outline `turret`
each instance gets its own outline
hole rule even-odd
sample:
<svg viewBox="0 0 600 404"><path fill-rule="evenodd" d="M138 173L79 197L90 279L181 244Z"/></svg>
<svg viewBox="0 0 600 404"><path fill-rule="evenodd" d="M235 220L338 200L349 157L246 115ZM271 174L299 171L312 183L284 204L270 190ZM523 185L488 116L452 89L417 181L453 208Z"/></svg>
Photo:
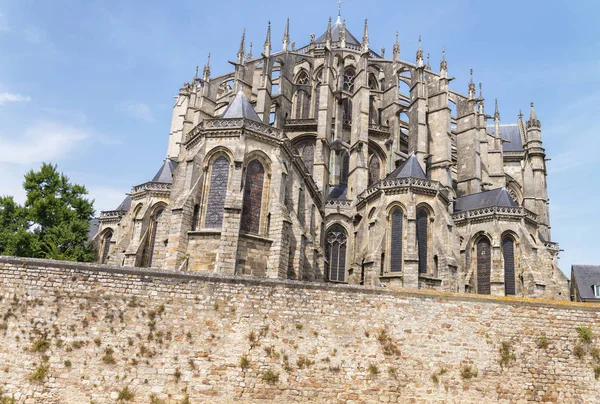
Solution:
<svg viewBox="0 0 600 404"><path fill-rule="evenodd" d="M428 137L427 117L426 113L427 107L426 89L424 81L424 73L423 52L421 48L421 38L419 35L419 42L417 54L417 69L412 71L412 75L411 98L412 102L408 112L410 124L409 147L409 153L414 153L418 160L424 172L427 172L426 159L429 152L428 147Z"/></svg>
<svg viewBox="0 0 600 404"><path fill-rule="evenodd" d="M534 188L532 195L534 198L533 203L528 202L529 209L534 211L538 216L538 221L540 224L540 232L546 240L550 240L550 233L549 214L546 178L545 151L542 144L541 123L537 117L533 102L531 102L530 117L526 124L527 129L526 134L526 148L527 156L533 172Z"/></svg>
<svg viewBox="0 0 600 404"><path fill-rule="evenodd" d="M460 97L457 101L457 112L458 116L456 133L457 153L458 164L457 169L458 185L457 196L462 196L480 192L482 173L481 166L480 141L478 128L479 124L476 108L475 90L475 85L473 81L473 69L470 70L469 94L468 98Z"/></svg>
<svg viewBox="0 0 600 404"><path fill-rule="evenodd" d="M489 181L492 185L490 187L494 189L503 187L506 183L503 164L503 143L500 130L500 115L498 107L498 101L496 98L495 102L494 125L494 133L493 137L489 135L487 136L492 140L488 142L488 165Z"/></svg>

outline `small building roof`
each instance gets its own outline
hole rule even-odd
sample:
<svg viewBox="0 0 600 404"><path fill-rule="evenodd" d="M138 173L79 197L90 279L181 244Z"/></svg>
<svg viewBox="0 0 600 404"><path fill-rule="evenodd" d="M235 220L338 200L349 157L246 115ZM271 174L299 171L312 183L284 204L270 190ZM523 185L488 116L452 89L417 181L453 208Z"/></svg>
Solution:
<svg viewBox="0 0 600 404"><path fill-rule="evenodd" d="M572 265L572 277L571 281L577 289L581 300L600 300L600 299L595 296L594 285L600 285L600 265Z"/></svg>
<svg viewBox="0 0 600 404"><path fill-rule="evenodd" d="M152 180L152 182L167 183L171 184L173 180L173 174L175 170L178 165L178 163L170 159L166 159L161 167Z"/></svg>
<svg viewBox="0 0 600 404"><path fill-rule="evenodd" d="M506 124L504 125L500 125L500 137L503 139L509 141L503 143L503 149L505 152L518 151L523 151L523 145L519 127L518 124ZM495 128L493 125L487 127L488 133L495 135Z"/></svg>
<svg viewBox="0 0 600 404"><path fill-rule="evenodd" d="M99 228L99 218L92 218L89 222L90 228L89 226L88 236L88 240L90 240L90 241L95 237L98 232Z"/></svg>
<svg viewBox="0 0 600 404"><path fill-rule="evenodd" d="M261 120L242 90L240 89L221 117L221 118L226 119L236 119L243 118L251 120L262 123L262 120Z"/></svg>
<svg viewBox="0 0 600 404"><path fill-rule="evenodd" d="M391 173L385 178L387 179L406 178L410 177L414 178L427 179L427 177L415 155L411 154L407 159L407 160L402 163Z"/></svg>
<svg viewBox="0 0 600 404"><path fill-rule="evenodd" d="M474 194L463 196L456 199L454 209L455 212L465 211L495 206L515 207L519 205L511 197L507 190L503 187Z"/></svg>

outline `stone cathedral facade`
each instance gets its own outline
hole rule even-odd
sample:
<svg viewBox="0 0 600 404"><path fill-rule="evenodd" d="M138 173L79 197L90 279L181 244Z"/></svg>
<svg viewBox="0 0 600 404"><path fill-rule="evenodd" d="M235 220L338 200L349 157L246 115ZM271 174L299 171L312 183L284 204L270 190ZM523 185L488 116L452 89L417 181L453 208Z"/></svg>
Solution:
<svg viewBox="0 0 600 404"><path fill-rule="evenodd" d="M521 116L515 124L501 124L497 101L493 116L486 114L483 97L471 78L466 94L450 88L449 67L444 54L438 71L425 61L420 42L414 63L401 60L397 34L391 58L370 49L367 21L360 42L339 18L320 36L313 35L301 49L290 41L288 20L280 51L273 51L270 24L261 56L247 52L243 36L233 72L211 77L210 58L202 74L180 88L174 109L166 159L153 180L136 186L116 210L101 213L100 229L95 238L100 262L115 265L150 267L181 271L206 271L227 274L415 289L428 288L453 292L569 299L568 281L557 266L558 245L551 241L545 158L541 127L532 105L528 121Z"/></svg>

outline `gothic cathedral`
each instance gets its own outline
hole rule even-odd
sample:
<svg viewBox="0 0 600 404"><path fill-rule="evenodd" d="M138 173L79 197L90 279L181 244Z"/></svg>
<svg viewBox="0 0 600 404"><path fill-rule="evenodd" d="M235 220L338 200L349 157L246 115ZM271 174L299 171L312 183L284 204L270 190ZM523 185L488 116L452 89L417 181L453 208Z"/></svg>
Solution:
<svg viewBox="0 0 600 404"><path fill-rule="evenodd" d="M203 271L223 274L412 289L426 288L449 292L569 299L568 281L557 266L558 244L551 241L545 158L539 121L532 105L529 119L501 125L497 101L493 117L485 113L483 96L471 78L466 95L449 88L448 64L443 55L439 72L434 72L420 45L414 63L401 60L397 34L391 59L370 49L367 21L360 42L339 18L318 37L312 34L308 45L298 48L290 41L288 20L281 51L273 52L269 25L263 52L258 58L247 52L243 35L233 72L212 77L209 60L202 73L180 89L175 103L166 160L152 180L136 186L116 210L101 212L100 229L95 239L101 264L147 267L173 271Z"/></svg>

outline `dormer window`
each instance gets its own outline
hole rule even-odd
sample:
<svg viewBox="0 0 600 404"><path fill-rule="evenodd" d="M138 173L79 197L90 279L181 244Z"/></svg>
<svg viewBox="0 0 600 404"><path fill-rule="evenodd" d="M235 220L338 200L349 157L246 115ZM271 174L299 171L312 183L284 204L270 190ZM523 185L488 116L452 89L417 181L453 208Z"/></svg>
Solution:
<svg viewBox="0 0 600 404"><path fill-rule="evenodd" d="M594 285L594 290L595 298L600 298L600 284L596 285Z"/></svg>

